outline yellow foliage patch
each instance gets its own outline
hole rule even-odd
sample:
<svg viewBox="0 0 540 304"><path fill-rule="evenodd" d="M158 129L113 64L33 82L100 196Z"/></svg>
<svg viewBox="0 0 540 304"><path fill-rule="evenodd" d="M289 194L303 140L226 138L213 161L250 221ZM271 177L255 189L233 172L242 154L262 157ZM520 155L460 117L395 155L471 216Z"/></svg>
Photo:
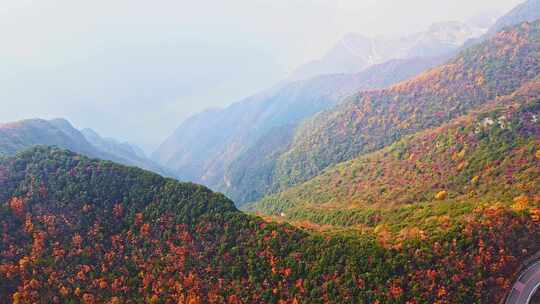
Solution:
<svg viewBox="0 0 540 304"><path fill-rule="evenodd" d="M464 161L466 162L462 162L458 165L457 170L460 171L464 169L468 166L468 162Z"/></svg>
<svg viewBox="0 0 540 304"><path fill-rule="evenodd" d="M515 198L514 199L514 204L510 207L516 211L522 211L526 209L528 207L529 203L529 199L527 196L523 195Z"/></svg>
<svg viewBox="0 0 540 304"><path fill-rule="evenodd" d="M410 239L419 239L424 240L427 238L426 233L422 230L416 227L407 227L402 229L399 233L399 238L403 240Z"/></svg>
<svg viewBox="0 0 540 304"><path fill-rule="evenodd" d="M534 221L539 222L540 220L540 208L532 208L534 209L530 209L530 213L531 217Z"/></svg>
<svg viewBox="0 0 540 304"><path fill-rule="evenodd" d="M448 192L446 191L442 191L438 192L435 196L435 199L438 200L445 200L447 198L448 194Z"/></svg>
<svg viewBox="0 0 540 304"><path fill-rule="evenodd" d="M12 296L13 302L11 303L16 304L22 303L21 302L21 294L19 292L15 292Z"/></svg>

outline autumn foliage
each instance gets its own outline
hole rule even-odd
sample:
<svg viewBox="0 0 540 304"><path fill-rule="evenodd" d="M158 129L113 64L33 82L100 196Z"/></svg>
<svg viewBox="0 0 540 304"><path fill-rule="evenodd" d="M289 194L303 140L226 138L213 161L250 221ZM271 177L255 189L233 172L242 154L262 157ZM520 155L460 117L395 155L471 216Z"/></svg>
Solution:
<svg viewBox="0 0 540 304"><path fill-rule="evenodd" d="M279 216L284 213L287 220L310 220L317 223L345 226L375 223L388 216L381 216L381 210L392 208L405 208L425 202L441 201L500 201L511 204L514 198L523 195L533 195L538 193L540 185L540 166L535 154L540 146L540 82L534 80L513 94L499 99L469 115L463 116L439 127L426 130L401 140L379 151L333 166L320 175L307 182L275 195L269 196L250 206L248 210L265 215Z"/></svg>
<svg viewBox="0 0 540 304"><path fill-rule="evenodd" d="M493 101L499 97L511 94L527 83L535 80L540 73L540 58L536 55L540 50L540 21L530 23L525 23L506 29L485 42L466 49L450 61L419 76L385 89L360 92L339 106L318 114L302 123L297 129L291 143L267 157L272 159L257 164L261 167L248 178L244 178L245 170L227 178L231 184L226 190L241 203L255 201L266 195L282 191L306 181L320 174L329 167L381 149L417 132L442 125Z"/></svg>
<svg viewBox="0 0 540 304"><path fill-rule="evenodd" d="M238 212L226 198L195 185L177 183L140 170L118 166L108 162L94 161L57 149L38 148L1 161L9 176L0 188L0 232L0 297L15 303L350 303L436 303L496 302L503 298L521 261L540 249L538 218L533 216L534 198L530 198L526 208L517 211L501 206L479 205L471 216L438 235L424 234L418 230L410 230L400 237L387 230L389 238L383 243L375 234L355 235L345 233L336 235L308 234L290 226L270 223ZM45 195L35 185L43 185L47 190Z"/></svg>

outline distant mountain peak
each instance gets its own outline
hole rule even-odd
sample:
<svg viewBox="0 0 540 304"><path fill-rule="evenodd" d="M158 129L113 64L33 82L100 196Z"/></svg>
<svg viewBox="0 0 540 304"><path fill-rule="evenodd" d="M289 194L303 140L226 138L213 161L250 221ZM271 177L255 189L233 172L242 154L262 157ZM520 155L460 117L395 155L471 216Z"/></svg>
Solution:
<svg viewBox="0 0 540 304"><path fill-rule="evenodd" d="M47 121L49 121L49 122L57 125L61 125L66 126L73 127L73 125L67 119L63 118L55 118Z"/></svg>
<svg viewBox="0 0 540 304"><path fill-rule="evenodd" d="M81 129L81 133L82 133L87 137L91 137L89 136L96 137L100 137L100 135L92 129L88 128L83 128L85 129Z"/></svg>
<svg viewBox="0 0 540 304"><path fill-rule="evenodd" d="M460 21L446 21L432 24L426 31L398 37L369 37L356 33L349 33L343 36L321 59L313 61L301 66L291 73L290 80L301 80L325 74L354 73L360 72L368 67L395 59L406 59L418 57L436 57L455 50L468 40L480 36L485 33L486 29L479 28Z"/></svg>
<svg viewBox="0 0 540 304"><path fill-rule="evenodd" d="M440 42L450 44L459 47L469 39L473 37L477 37L483 34L487 29L476 28L469 25L465 23L457 21L448 21L446 22L441 22L432 24L427 32L427 36L435 40Z"/></svg>

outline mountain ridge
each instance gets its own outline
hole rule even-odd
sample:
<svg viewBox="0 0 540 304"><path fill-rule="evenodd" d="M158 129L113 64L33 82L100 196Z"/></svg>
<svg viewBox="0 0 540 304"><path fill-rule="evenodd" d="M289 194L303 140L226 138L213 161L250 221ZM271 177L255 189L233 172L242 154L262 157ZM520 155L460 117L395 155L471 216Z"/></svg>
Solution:
<svg viewBox="0 0 540 304"><path fill-rule="evenodd" d="M127 147L115 141L108 141L102 138L93 131L86 130L80 131L73 127L68 120L61 118L51 120L39 119L31 119L8 123L0 124L0 154L13 155L22 150L35 145L48 145L61 147L87 156L114 161L128 165L136 166L170 176L174 175L167 170L152 162L144 157L140 157L136 151L131 146Z"/></svg>
<svg viewBox="0 0 540 304"><path fill-rule="evenodd" d="M443 201L484 200L491 201L495 200L510 202L521 195L538 195L540 188L539 158L536 154L540 149L540 80L535 80L526 84L509 96L498 98L470 114L455 119L439 127L425 130L405 138L383 149L328 168L319 175L308 181L278 194L267 197L245 209L278 217L282 215L293 220L303 220L310 219L320 223L346 223L350 225L364 223L363 214L427 202L437 203ZM333 219L331 214L340 212L341 220Z"/></svg>
<svg viewBox="0 0 540 304"><path fill-rule="evenodd" d="M329 166L355 157L360 154L372 152L392 143L404 135L411 134L421 130L439 125L463 114L498 96L508 95L525 83L535 78L540 71L540 62L535 54L540 47L538 39L540 21L516 26L500 33L486 42L463 51L456 57L443 65L386 89L361 92L335 108L322 112L307 120L298 128L291 143L285 152L275 159L272 172L249 178L264 181L265 185L259 189L249 189L250 193L257 190L256 195L246 195L243 190L249 188L244 186L252 181L242 180L242 176L232 184L232 188L223 190L231 196L239 204L250 200L254 201L261 197L266 189L276 192L310 179Z"/></svg>
<svg viewBox="0 0 540 304"><path fill-rule="evenodd" d="M540 19L540 0L527 0L517 6L505 15L498 19L494 25L490 29L487 34L492 35L499 31L503 30L504 28L509 27L517 23L524 22L533 22L538 19Z"/></svg>
<svg viewBox="0 0 540 304"><path fill-rule="evenodd" d="M420 57L424 58L439 57L456 50L468 40L481 36L488 29L480 29L462 22L454 21L447 21L432 24L429 28L422 32L396 37L377 37L371 38L363 35L351 33L347 34L330 50L320 59L304 64L291 73L289 80L303 80L324 74L345 73L354 74L372 66L392 60L407 59Z"/></svg>
<svg viewBox="0 0 540 304"><path fill-rule="evenodd" d="M437 58L417 58L406 60L395 60L369 68L365 72L353 75L342 74L318 76L308 81L300 81L279 86L234 104L224 109L212 109L193 116L180 125L177 129L151 156L155 161L176 171L181 179L195 181L216 188L222 182L229 164L239 158L259 140L277 129L287 126L293 128L302 120L322 110L333 106L360 88L368 88L383 87L407 78L444 61L444 57Z"/></svg>
<svg viewBox="0 0 540 304"><path fill-rule="evenodd" d="M298 128L304 120L309 120L320 111L325 111L343 103L346 97L363 90L374 88L383 88L417 75L421 72L447 62L469 47L487 39L489 34L467 43L462 47L438 58L421 58L402 60L395 60L369 68L363 72L355 75L348 74L324 75L302 83L311 83L314 87L313 93L309 91L309 85L305 86L303 94L298 84L284 84L255 97L246 99L244 104L246 108L242 108L242 103L235 104L244 117L252 117L251 121L243 121L234 117L234 111L218 110L219 114L198 116L198 127L194 124L182 124L160 149L153 154L153 159L163 165L172 166L179 178L198 182L228 194L240 205L244 202L257 200L262 193L279 191L279 184L286 185L287 181L272 181L273 176L267 172L278 170L276 162L295 136L292 132ZM268 147L264 145L264 137L274 138L277 132L283 132L284 136L278 143L285 146ZM520 19L513 11L499 19L505 18L519 23ZM331 88L340 94L316 92L319 86ZM296 103L294 115L282 115L287 108L292 106L288 103ZM251 163L256 157L263 164L260 168ZM254 103L258 100L263 106L257 109L249 103ZM483 18L480 22L488 25L493 21ZM272 120L271 116L287 118L280 121ZM240 180L237 189L231 188ZM276 102L278 98L284 100L282 104ZM247 132L251 127L259 131ZM318 106L311 107L310 100ZM228 125L220 121L229 121ZM242 179L251 180L243 183ZM248 188L248 184L256 186ZM284 93L289 92L290 96Z"/></svg>

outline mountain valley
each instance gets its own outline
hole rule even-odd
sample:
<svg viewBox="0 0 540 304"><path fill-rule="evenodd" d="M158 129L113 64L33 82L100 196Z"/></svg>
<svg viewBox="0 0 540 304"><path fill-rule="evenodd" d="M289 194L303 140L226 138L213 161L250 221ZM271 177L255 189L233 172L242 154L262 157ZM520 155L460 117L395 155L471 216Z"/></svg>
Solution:
<svg viewBox="0 0 540 304"><path fill-rule="evenodd" d="M288 78L268 89L221 108L208 109L184 120L151 154L130 143L104 136L89 128L79 129L66 119L31 119L0 123L0 303L15 304L45 303L90 304L207 304L316 304L339 303L363 304L480 303L533 304L540 296L534 287L540 285L540 275L530 272L540 261L540 0L527 0L496 20L493 13L480 14L467 21L437 22L424 32L403 35L399 38L372 38L359 34L349 34L320 60L299 67ZM152 89L129 87L133 96L140 94L146 100L153 96ZM174 111L158 99L152 106L163 111ZM178 40L172 33L155 32L145 25L144 30ZM522 291L527 303L513 302ZM199 25L210 25L195 15ZM96 119L95 130L104 130ZM143 118L140 124L151 130ZM226 41L233 45L242 39Z"/></svg>

